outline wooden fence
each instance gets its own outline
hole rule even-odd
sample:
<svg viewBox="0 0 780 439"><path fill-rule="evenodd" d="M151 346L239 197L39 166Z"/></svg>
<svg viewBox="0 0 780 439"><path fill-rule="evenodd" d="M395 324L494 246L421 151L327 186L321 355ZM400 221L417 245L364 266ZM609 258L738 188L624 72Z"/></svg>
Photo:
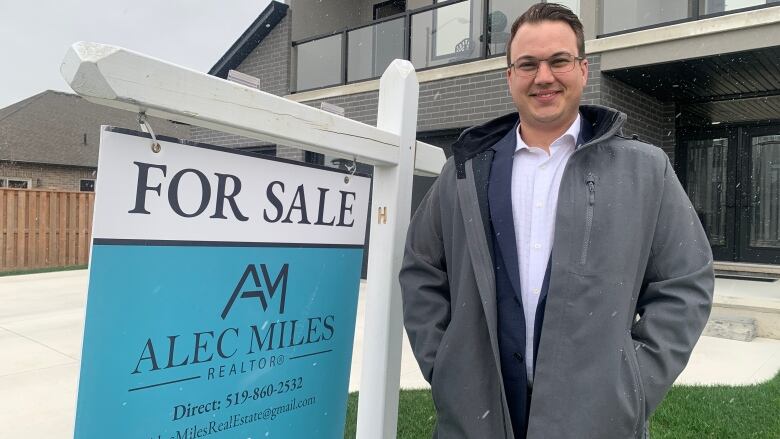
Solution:
<svg viewBox="0 0 780 439"><path fill-rule="evenodd" d="M94 202L94 193L15 189L0 189L0 271L18 270L88 264Z"/></svg>

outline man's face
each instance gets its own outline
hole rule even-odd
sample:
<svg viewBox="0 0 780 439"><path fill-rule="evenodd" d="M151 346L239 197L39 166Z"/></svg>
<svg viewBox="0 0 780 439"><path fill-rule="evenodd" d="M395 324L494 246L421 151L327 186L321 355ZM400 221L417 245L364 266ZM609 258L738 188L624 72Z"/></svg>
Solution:
<svg viewBox="0 0 780 439"><path fill-rule="evenodd" d="M573 70L565 73L553 73L546 62L540 63L536 76L521 76L520 72L511 66L508 70L507 75L509 90L524 126L532 126L537 129L559 130L567 128L575 119L588 74L587 60L576 61ZM560 21L543 21L536 23L526 23L520 27L510 45L512 61L529 58L540 60L564 53L579 57L575 33L567 23Z"/></svg>

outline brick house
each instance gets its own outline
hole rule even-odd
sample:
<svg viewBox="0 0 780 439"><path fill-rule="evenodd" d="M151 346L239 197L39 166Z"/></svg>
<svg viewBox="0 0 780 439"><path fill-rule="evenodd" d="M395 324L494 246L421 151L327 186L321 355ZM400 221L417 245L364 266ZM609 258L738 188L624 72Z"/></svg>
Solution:
<svg viewBox="0 0 780 439"><path fill-rule="evenodd" d="M608 105L628 114L624 132L661 147L670 156L708 234L716 259L722 263L780 264L780 34L780 7L773 0L657 0L564 0L584 22L590 77L582 103ZM231 69L256 78L260 89L312 106L332 104L342 108L346 117L375 125L379 76L393 58L409 59L417 70L420 83L418 139L440 146L449 154L449 146L463 129L515 110L505 84L505 47L512 21L534 1L526 0L326 0L318 2L290 0L289 5L273 2L209 73L226 78ZM334 166L337 162L296 150L294 145L274 145L274 154ZM192 140L229 145L242 145L243 139L195 128ZM431 181L416 179L414 199L418 200Z"/></svg>
<svg viewBox="0 0 780 439"><path fill-rule="evenodd" d="M100 125L111 125L138 130L136 114L91 103L76 95L48 90L11 105L0 110L0 187L32 189L51 189L73 191L93 191L96 178ZM150 117L150 122L157 134L189 139L190 126Z"/></svg>

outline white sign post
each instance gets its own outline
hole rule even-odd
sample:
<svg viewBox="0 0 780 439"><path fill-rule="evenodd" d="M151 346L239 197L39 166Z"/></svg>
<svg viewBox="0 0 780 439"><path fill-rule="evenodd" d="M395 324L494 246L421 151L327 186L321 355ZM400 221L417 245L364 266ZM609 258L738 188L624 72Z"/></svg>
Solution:
<svg viewBox="0 0 780 439"><path fill-rule="evenodd" d="M300 145L308 150L361 161L375 166L371 220L373 224L370 246L363 368L358 419L358 438L394 438L396 433L402 331L400 297L397 278L410 211L412 174L437 175L446 160L441 149L415 141L418 85L413 68L408 61L394 60L381 79L378 126L374 127L260 91L113 46L84 42L74 44L62 63L61 72L74 91L91 102L276 143Z"/></svg>
<svg viewBox="0 0 780 439"><path fill-rule="evenodd" d="M381 77L377 127L400 136L399 161L395 166L377 165L374 169L373 196L373 208L377 218L372 228L369 249L367 297L365 317L365 329L361 383L358 411L357 438L394 438L396 434L400 376L400 363L403 330L400 288L397 277L401 264L404 241L410 217L412 183L419 87L411 64L395 61Z"/></svg>

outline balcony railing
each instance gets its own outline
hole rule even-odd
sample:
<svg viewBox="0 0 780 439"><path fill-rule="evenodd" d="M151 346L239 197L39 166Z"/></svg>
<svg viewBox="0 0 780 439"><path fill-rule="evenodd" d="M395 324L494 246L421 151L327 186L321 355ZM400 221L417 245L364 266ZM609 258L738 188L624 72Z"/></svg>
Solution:
<svg viewBox="0 0 780 439"><path fill-rule="evenodd" d="M310 38L293 43L293 57L295 65L294 91L302 91L356 82L379 77L394 58L409 59L417 70L504 55L511 24L509 17L517 17L536 0L450 0L403 13L359 27L347 29L338 33Z"/></svg>
<svg viewBox="0 0 780 439"><path fill-rule="evenodd" d="M600 0L601 21L599 37L603 37L640 30L707 18L715 16L780 5L780 0L655 0L651 1L643 0Z"/></svg>
<svg viewBox="0 0 780 439"><path fill-rule="evenodd" d="M294 77L293 86L295 92L347 84L379 77L394 58L408 59L419 70L504 55L512 21L537 0L448 0L376 21L370 24L293 42ZM764 7L780 5L779 0L600 0L599 37L612 35ZM580 0L558 0L579 14Z"/></svg>

